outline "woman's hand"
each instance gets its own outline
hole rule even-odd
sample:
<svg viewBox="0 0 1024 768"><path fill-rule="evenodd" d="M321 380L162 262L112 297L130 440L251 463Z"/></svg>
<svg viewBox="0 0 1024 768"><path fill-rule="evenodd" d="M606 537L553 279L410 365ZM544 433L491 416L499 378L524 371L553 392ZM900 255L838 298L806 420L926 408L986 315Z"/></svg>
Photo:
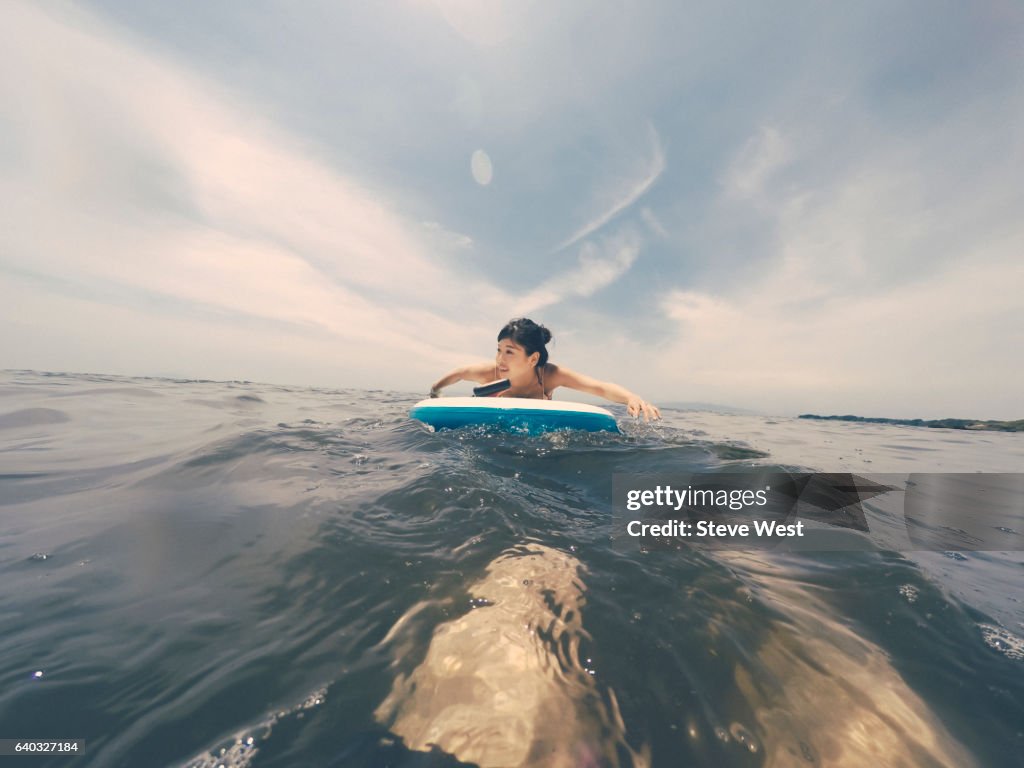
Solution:
<svg viewBox="0 0 1024 768"><path fill-rule="evenodd" d="M645 422L655 419L660 419L660 410L654 405L645 401L638 396L632 395L627 402L627 411L630 416L637 417L642 414Z"/></svg>

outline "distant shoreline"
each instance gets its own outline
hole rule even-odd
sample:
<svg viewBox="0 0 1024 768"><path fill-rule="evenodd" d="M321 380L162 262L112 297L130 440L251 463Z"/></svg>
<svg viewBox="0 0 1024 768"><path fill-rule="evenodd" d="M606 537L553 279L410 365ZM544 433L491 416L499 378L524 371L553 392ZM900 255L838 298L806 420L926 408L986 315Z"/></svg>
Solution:
<svg viewBox="0 0 1024 768"><path fill-rule="evenodd" d="M840 415L825 416L810 414L802 414L797 418L804 419L874 423L933 428L939 428L982 431L1024 432L1024 420L1008 421L957 419L952 418L933 420L911 419L898 419L878 417L864 417L852 415Z"/></svg>

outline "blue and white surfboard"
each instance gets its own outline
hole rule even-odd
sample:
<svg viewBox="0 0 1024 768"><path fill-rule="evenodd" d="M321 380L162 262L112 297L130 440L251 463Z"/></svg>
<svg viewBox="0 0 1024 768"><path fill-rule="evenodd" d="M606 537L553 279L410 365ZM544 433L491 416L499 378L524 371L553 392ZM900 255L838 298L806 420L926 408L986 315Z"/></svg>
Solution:
<svg viewBox="0 0 1024 768"><path fill-rule="evenodd" d="M452 397L427 399L418 402L410 411L410 416L439 430L479 425L534 435L555 430L619 431L613 415L606 409L588 404L523 398L497 398Z"/></svg>

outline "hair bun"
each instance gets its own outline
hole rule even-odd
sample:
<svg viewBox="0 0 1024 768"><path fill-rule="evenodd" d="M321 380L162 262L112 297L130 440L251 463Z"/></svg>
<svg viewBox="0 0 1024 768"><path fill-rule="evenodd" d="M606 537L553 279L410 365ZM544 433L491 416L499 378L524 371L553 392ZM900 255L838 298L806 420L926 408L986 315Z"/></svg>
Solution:
<svg viewBox="0 0 1024 768"><path fill-rule="evenodd" d="M497 338L499 342L505 339L511 339L518 344L522 345L528 356L539 352L538 365L542 366L547 363L548 355L545 345L552 340L552 333L545 327L528 318L513 318L500 331Z"/></svg>

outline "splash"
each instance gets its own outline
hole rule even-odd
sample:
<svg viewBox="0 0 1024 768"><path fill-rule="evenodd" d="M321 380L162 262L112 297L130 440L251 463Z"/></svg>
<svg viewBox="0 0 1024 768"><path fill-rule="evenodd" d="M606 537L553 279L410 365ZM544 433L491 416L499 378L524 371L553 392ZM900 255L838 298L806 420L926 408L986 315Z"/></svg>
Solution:
<svg viewBox="0 0 1024 768"><path fill-rule="evenodd" d="M279 721L319 706L326 700L326 687L322 687L309 695L299 704L287 710L276 712L258 724L234 735L231 742L189 760L182 768L248 768L259 751L259 744L269 739L273 728Z"/></svg>

